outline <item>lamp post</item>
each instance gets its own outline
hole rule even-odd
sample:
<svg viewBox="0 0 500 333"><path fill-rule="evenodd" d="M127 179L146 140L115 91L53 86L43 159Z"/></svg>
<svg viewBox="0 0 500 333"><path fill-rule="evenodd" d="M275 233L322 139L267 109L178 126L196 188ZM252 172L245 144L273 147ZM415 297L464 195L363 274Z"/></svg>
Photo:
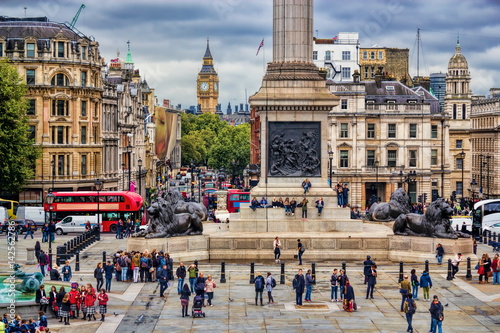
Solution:
<svg viewBox="0 0 500 333"><path fill-rule="evenodd" d="M483 156L484 156L483 154L479 154L480 170L480 177L479 184L478 197L482 197L481 196L483 192Z"/></svg>
<svg viewBox="0 0 500 333"><path fill-rule="evenodd" d="M232 159L231 164L232 168L231 172L232 170L232 179L231 183L233 186L231 187L235 187L235 174L236 160L234 159Z"/></svg>
<svg viewBox="0 0 500 333"><path fill-rule="evenodd" d="M410 194L410 185L412 185L416 183L417 174L416 171L413 170L408 172L406 181L408 184L408 194ZM415 193L415 199L418 197L416 191ZM418 200L414 200L416 201ZM411 195L410 196L411 198Z"/></svg>
<svg viewBox="0 0 500 333"><path fill-rule="evenodd" d="M198 173L197 171L198 179L198 192L199 190L198 197L198 203L201 203L201 169L198 168Z"/></svg>
<svg viewBox="0 0 500 333"><path fill-rule="evenodd" d="M129 145L125 148L127 149L128 159L128 191L131 191L131 154L133 146Z"/></svg>
<svg viewBox="0 0 500 333"><path fill-rule="evenodd" d="M472 202L474 205L475 196L475 192L477 188L477 183L475 179L471 179L473 180L470 183L470 190L472 194ZM472 228L472 233L473 237L477 236L479 233L479 229L481 226L482 225L477 225L473 223Z"/></svg>
<svg viewBox="0 0 500 333"><path fill-rule="evenodd" d="M51 161L52 180L52 184L50 192L54 191L54 188L55 184L54 186L55 176L55 161L53 158Z"/></svg>
<svg viewBox="0 0 500 333"><path fill-rule="evenodd" d="M139 191L138 191L141 196L142 196L142 175L141 171L142 165L142 160L143 159L139 158L138 163L139 172L138 177Z"/></svg>
<svg viewBox="0 0 500 333"><path fill-rule="evenodd" d="M462 150L460 154L461 162L462 162L461 169L462 184L461 195L462 199L464 196L464 170L465 164L464 166L465 160L465 153L463 149Z"/></svg>
<svg viewBox="0 0 500 333"><path fill-rule="evenodd" d="M399 173L400 181L400 187L403 187L403 180L404 174L402 170L401 169Z"/></svg>
<svg viewBox="0 0 500 333"><path fill-rule="evenodd" d="M491 157L492 156L488 155L486 157L487 163L486 161L487 171L487 179L486 184L487 190L486 194L488 200L489 199L490 191L490 173L489 175L490 169L490 161Z"/></svg>
<svg viewBox="0 0 500 333"><path fill-rule="evenodd" d="M191 161L191 167L190 171L191 181L191 200L189 200L193 202L195 201L194 194L194 180L195 182L194 175L194 168L195 166L194 161Z"/></svg>
<svg viewBox="0 0 500 333"><path fill-rule="evenodd" d="M55 195L51 192L47 194L46 198L46 202L49 206L50 221L49 224L49 240L48 238L49 244L49 267L52 267L52 234L51 236L52 230L52 223L53 219L52 215L52 211L54 207L51 205L54 203Z"/></svg>
<svg viewBox="0 0 500 333"><path fill-rule="evenodd" d="M124 163L121 164L122 168L122 187L124 191L125 189L125 168L126 164Z"/></svg>
<svg viewBox="0 0 500 333"><path fill-rule="evenodd" d="M100 191L102 191L103 186L103 182L98 179L97 179L94 184L97 192L97 228L98 228L96 240L100 241L100 232L101 228L100 219L101 219L100 214Z"/></svg>
<svg viewBox="0 0 500 333"><path fill-rule="evenodd" d="M333 156L334 152L330 149L328 152L329 160L329 183L331 189L332 187L332 166Z"/></svg>
<svg viewBox="0 0 500 333"><path fill-rule="evenodd" d="M378 160L374 162L374 166L376 170L376 183L375 190L377 198L377 202L379 201L378 190L379 185L378 182L378 174L379 162Z"/></svg>

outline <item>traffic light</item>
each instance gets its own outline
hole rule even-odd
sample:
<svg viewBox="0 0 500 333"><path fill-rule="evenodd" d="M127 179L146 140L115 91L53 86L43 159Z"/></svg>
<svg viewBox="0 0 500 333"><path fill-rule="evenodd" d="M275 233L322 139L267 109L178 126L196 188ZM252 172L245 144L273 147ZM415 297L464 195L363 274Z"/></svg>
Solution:
<svg viewBox="0 0 500 333"><path fill-rule="evenodd" d="M419 195L418 198L418 202L421 203L422 201L422 195Z"/></svg>
<svg viewBox="0 0 500 333"><path fill-rule="evenodd" d="M424 193L423 196L423 201L424 203L427 202L427 193Z"/></svg>

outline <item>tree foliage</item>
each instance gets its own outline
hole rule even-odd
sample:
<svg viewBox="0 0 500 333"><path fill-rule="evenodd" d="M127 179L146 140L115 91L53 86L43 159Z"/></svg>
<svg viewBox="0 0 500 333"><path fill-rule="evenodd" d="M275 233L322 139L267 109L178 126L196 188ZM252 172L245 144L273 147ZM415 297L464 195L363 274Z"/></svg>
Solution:
<svg viewBox="0 0 500 333"><path fill-rule="evenodd" d="M15 68L5 60L0 60L0 151L2 151L2 158L0 158L0 189L7 192L16 193L22 190L27 180L32 179L34 175L34 169L36 160L40 155L40 149L34 145L33 139L30 138L27 113L28 103L25 97L27 89Z"/></svg>
<svg viewBox="0 0 500 333"><path fill-rule="evenodd" d="M241 174L244 168L248 165L250 156L250 125L246 124L235 126L231 126L226 122L220 119L218 115L206 113L198 116L190 114L182 114L182 138L181 142L182 150L182 165L189 165L192 161L197 165L206 165L212 168L218 169L225 168L228 173Z"/></svg>

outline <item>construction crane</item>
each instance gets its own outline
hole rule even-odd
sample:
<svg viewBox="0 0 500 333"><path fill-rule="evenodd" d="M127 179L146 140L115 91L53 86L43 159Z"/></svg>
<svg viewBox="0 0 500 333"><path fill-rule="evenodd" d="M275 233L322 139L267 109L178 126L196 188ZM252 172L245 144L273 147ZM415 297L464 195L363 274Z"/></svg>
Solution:
<svg viewBox="0 0 500 333"><path fill-rule="evenodd" d="M75 16L74 17L72 21L69 25L69 26L72 30L75 26L81 12L86 6L83 4L82 4L79 9Z"/></svg>

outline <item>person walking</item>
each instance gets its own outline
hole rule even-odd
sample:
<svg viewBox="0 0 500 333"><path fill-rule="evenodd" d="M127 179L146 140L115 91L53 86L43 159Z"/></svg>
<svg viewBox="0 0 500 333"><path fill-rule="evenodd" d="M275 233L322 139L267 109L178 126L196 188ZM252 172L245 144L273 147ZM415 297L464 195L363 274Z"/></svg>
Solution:
<svg viewBox="0 0 500 333"><path fill-rule="evenodd" d="M296 305L301 306L302 306L302 296L304 292L305 284L305 278L304 278L302 269L299 269L297 274L295 276L293 282L293 289L295 290L296 296Z"/></svg>
<svg viewBox="0 0 500 333"><path fill-rule="evenodd" d="M309 191L309 190L312 186L310 180L306 178L302 183L302 187L304 190L304 195L306 195Z"/></svg>
<svg viewBox="0 0 500 333"><path fill-rule="evenodd" d="M268 304L275 304L274 299L272 295L273 288L276 286L276 282L274 278L271 273L272 272L267 272L266 285L266 289L268 296Z"/></svg>
<svg viewBox="0 0 500 333"><path fill-rule="evenodd" d="M313 287L315 280L312 276L311 269L308 269L305 276L305 281L306 293L304 301L311 302L312 287Z"/></svg>
<svg viewBox="0 0 500 333"><path fill-rule="evenodd" d="M489 283L488 282L488 275L491 270L491 260L488 255L487 253L484 253L478 263L479 284ZM484 278L484 283L483 280L483 276Z"/></svg>
<svg viewBox="0 0 500 333"><path fill-rule="evenodd" d="M315 201L316 207L318 211L318 216L321 216L322 211L324 207L324 201L322 197L320 198L319 199Z"/></svg>
<svg viewBox="0 0 500 333"><path fill-rule="evenodd" d="M410 280L412 288L412 297L414 300L418 300L418 296L419 282L418 276L416 274L416 270L414 269L411 270L411 275Z"/></svg>
<svg viewBox="0 0 500 333"><path fill-rule="evenodd" d="M184 284L182 288L180 297L182 309L182 317L189 317L188 310L189 303L189 299L191 294L191 291L189 286L186 282L186 284Z"/></svg>
<svg viewBox="0 0 500 333"><path fill-rule="evenodd" d="M182 291L182 289L184 285L184 281L187 273L186 268L184 265L185 264L181 262L179 266L176 271L176 275L178 280L178 295L180 295Z"/></svg>
<svg viewBox="0 0 500 333"><path fill-rule="evenodd" d="M109 299L104 288L103 287L100 291L99 295L97 297L99 308L99 312L101 315L101 319L99 320L105 322L105 315L107 312L107 304Z"/></svg>
<svg viewBox="0 0 500 333"><path fill-rule="evenodd" d="M349 202L348 197L349 187L348 189L347 184L344 184L342 188L343 206L343 207L347 207L347 206Z"/></svg>
<svg viewBox="0 0 500 333"><path fill-rule="evenodd" d="M429 309L431 316L431 328L430 332L435 333L442 333L442 323L444 319L444 309L440 301L439 300L437 295L433 295L433 300L431 304Z"/></svg>
<svg viewBox="0 0 500 333"><path fill-rule="evenodd" d="M53 220L49 225L49 238L50 242L54 243L55 242L56 226L55 222Z"/></svg>
<svg viewBox="0 0 500 333"><path fill-rule="evenodd" d="M376 263L372 261L370 255L368 255L367 254L366 259L363 263L364 280L364 284L367 284L368 278L371 272L372 266Z"/></svg>
<svg viewBox="0 0 500 333"><path fill-rule="evenodd" d="M49 224L47 223L43 223L45 224L41 227L42 235L42 243L48 242L49 228Z"/></svg>
<svg viewBox="0 0 500 333"><path fill-rule="evenodd" d="M404 310L404 303L408 295L411 294L411 284L408 278L408 275L404 275L404 279L403 279L400 284L400 288L401 298L402 296L400 311L403 312Z"/></svg>
<svg viewBox="0 0 500 333"><path fill-rule="evenodd" d="M39 257L38 260L40 268L40 273L41 271L42 276L45 276L45 269L48 264L47 256L43 250L42 249Z"/></svg>
<svg viewBox="0 0 500 333"><path fill-rule="evenodd" d="M214 280L212 279L212 275L208 275L206 280L205 283L205 292L207 293L208 299L208 305L213 307L212 300L214 296L214 289L216 288L216 284Z"/></svg>
<svg viewBox="0 0 500 333"><path fill-rule="evenodd" d="M164 293L168 286L168 280L167 269L166 264L164 264L161 269L158 270L157 275L157 280L159 281L160 287L160 297L165 297L164 294Z"/></svg>
<svg viewBox="0 0 500 333"><path fill-rule="evenodd" d="M195 264L191 264L189 268L188 267L189 280L191 291L191 293L195 293L195 285L196 279L198 275L198 269Z"/></svg>
<svg viewBox="0 0 500 333"><path fill-rule="evenodd" d="M330 281L331 287L331 302L338 302L338 270L336 269L334 269L332 273Z"/></svg>
<svg viewBox="0 0 500 333"><path fill-rule="evenodd" d="M454 278L456 274L459 270L459 265L463 260L462 255L463 254L459 253L452 259L451 265L452 263L452 277Z"/></svg>
<svg viewBox="0 0 500 333"><path fill-rule="evenodd" d="M491 269L493 277L493 284L500 284L500 266L499 255L497 254L495 254L491 264Z"/></svg>
<svg viewBox="0 0 500 333"><path fill-rule="evenodd" d="M437 263L438 265L442 265L442 259L444 255L444 247L443 249L442 244L438 243L436 249L436 253Z"/></svg>
<svg viewBox="0 0 500 333"><path fill-rule="evenodd" d="M31 239L34 239L33 232L32 227L33 229L33 226L31 222L27 220L25 226L26 232L24 238L25 240L29 234L30 237L31 235Z"/></svg>
<svg viewBox="0 0 500 333"><path fill-rule="evenodd" d="M308 200L304 197L302 201L301 200L302 216L302 220L307 220L307 214L308 206L307 208L308 202Z"/></svg>
<svg viewBox="0 0 500 333"><path fill-rule="evenodd" d="M41 251L41 245L39 241L36 241L34 249L35 249L35 257L37 261L38 262Z"/></svg>
<svg viewBox="0 0 500 333"><path fill-rule="evenodd" d="M265 282L264 277L263 277L261 272L258 272L254 282L255 288L255 303L256 307L258 304L258 300L260 297L260 305L263 306L263 292L265 284Z"/></svg>
<svg viewBox="0 0 500 333"><path fill-rule="evenodd" d="M355 301L355 296L353 287L350 284L349 280L347 278L345 287L344 304L344 310L348 312L352 312L352 311L356 310Z"/></svg>
<svg viewBox="0 0 500 333"><path fill-rule="evenodd" d="M198 275L198 277L196 279L195 285L195 289L196 295L201 297L203 300L203 304L205 307L204 300L205 290L205 286L206 278L204 277L204 273L200 272Z"/></svg>
<svg viewBox="0 0 500 333"><path fill-rule="evenodd" d="M133 268L133 281L134 283L138 283L140 274L141 266L141 256L138 252L134 254L131 260L131 264Z"/></svg>
<svg viewBox="0 0 500 333"><path fill-rule="evenodd" d="M280 262L281 248L281 243L278 236L277 236L273 242L274 253L275 263L279 263Z"/></svg>
<svg viewBox="0 0 500 333"><path fill-rule="evenodd" d="M94 277L96 280L96 290L100 290L103 285L104 279L104 270L103 265L101 262L97 264L97 266L94 271Z"/></svg>
<svg viewBox="0 0 500 333"><path fill-rule="evenodd" d="M432 287L432 281L430 276L428 272L424 270L420 278L420 286L423 290L423 295L424 301L430 301L430 290Z"/></svg>
<svg viewBox="0 0 500 333"><path fill-rule="evenodd" d="M114 269L114 265L110 262L112 261L107 261L107 263L104 267L105 277L106 282L105 285L105 290L108 292L110 292L111 285Z"/></svg>
<svg viewBox="0 0 500 333"><path fill-rule="evenodd" d="M298 255L299 265L302 265L302 256L305 250L305 249L300 239L297 240L298 244Z"/></svg>
<svg viewBox="0 0 500 333"><path fill-rule="evenodd" d="M370 269L370 274L368 275L367 288L366 294L366 298L367 300L370 296L371 299L374 299L373 294L377 276L376 265L372 265Z"/></svg>
<svg viewBox="0 0 500 333"><path fill-rule="evenodd" d="M413 333L412 320L417 308L416 301L412 298L412 294L409 294L405 302L404 307L404 311L408 325L407 332Z"/></svg>
<svg viewBox="0 0 500 333"><path fill-rule="evenodd" d="M65 264L62 268L61 271L63 277L63 281L68 282L71 280L72 276L72 272L71 267L68 260L67 261L66 259Z"/></svg>
<svg viewBox="0 0 500 333"><path fill-rule="evenodd" d="M120 218L117 224L116 233L115 238L120 239L124 238L123 237L122 231L123 227L123 222Z"/></svg>
<svg viewBox="0 0 500 333"><path fill-rule="evenodd" d="M347 279L348 279L346 275L344 270L341 269L338 276L339 285L340 293L340 300L344 301L345 292L345 288Z"/></svg>

